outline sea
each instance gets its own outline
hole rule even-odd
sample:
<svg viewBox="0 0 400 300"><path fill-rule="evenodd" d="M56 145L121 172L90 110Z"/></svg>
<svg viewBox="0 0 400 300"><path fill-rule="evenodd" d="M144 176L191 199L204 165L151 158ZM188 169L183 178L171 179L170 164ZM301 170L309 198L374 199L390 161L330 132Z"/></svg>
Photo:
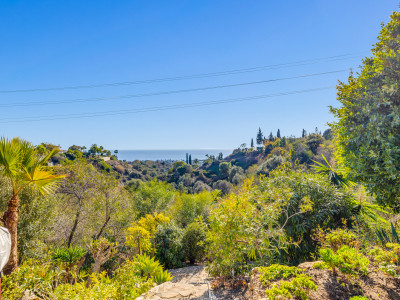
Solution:
<svg viewBox="0 0 400 300"><path fill-rule="evenodd" d="M118 150L117 156L119 160L128 161L140 160L143 161L147 160L158 161L186 161L186 153L191 154L192 161L197 158L201 161L207 159L206 155L213 155L217 157L221 152L224 158L225 157L232 153L233 149L198 149L194 150Z"/></svg>

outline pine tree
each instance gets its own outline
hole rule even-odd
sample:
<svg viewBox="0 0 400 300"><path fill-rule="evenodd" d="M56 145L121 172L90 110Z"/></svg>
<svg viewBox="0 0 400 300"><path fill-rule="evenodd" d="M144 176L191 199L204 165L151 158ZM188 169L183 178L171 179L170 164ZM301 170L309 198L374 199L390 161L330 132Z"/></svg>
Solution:
<svg viewBox="0 0 400 300"><path fill-rule="evenodd" d="M263 134L261 130L261 129L260 127L257 134L256 141L257 145L262 145L263 143Z"/></svg>
<svg viewBox="0 0 400 300"><path fill-rule="evenodd" d="M271 131L268 138L269 141L274 141L275 139Z"/></svg>
<svg viewBox="0 0 400 300"><path fill-rule="evenodd" d="M277 138L281 138L280 129L278 129L277 134Z"/></svg>
<svg viewBox="0 0 400 300"><path fill-rule="evenodd" d="M251 142L251 148L254 148L254 142L252 137Z"/></svg>

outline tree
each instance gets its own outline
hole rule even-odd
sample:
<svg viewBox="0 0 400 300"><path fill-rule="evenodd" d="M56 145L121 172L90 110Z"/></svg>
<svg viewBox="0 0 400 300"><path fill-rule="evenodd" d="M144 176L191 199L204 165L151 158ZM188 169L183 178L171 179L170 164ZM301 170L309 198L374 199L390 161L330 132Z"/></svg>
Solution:
<svg viewBox="0 0 400 300"><path fill-rule="evenodd" d="M282 148L286 147L287 143L286 139L284 136L281 140L280 145Z"/></svg>
<svg viewBox="0 0 400 300"><path fill-rule="evenodd" d="M306 142L310 149L313 153L313 154L317 154L317 150L320 144L322 144L324 140L322 136L316 133L312 133L314 134L311 134L307 137Z"/></svg>
<svg viewBox="0 0 400 300"><path fill-rule="evenodd" d="M186 164L190 163L189 162L188 153L186 153Z"/></svg>
<svg viewBox="0 0 400 300"><path fill-rule="evenodd" d="M269 141L274 141L275 139L271 131L268 138Z"/></svg>
<svg viewBox="0 0 400 300"><path fill-rule="evenodd" d="M326 130L325 130L322 136L327 140L332 140L333 138L332 130L330 128Z"/></svg>
<svg viewBox="0 0 400 300"><path fill-rule="evenodd" d="M189 156L189 160L188 160L190 165L192 165L192 158L190 154Z"/></svg>
<svg viewBox="0 0 400 300"><path fill-rule="evenodd" d="M7 139L3 137L0 140L0 165L3 169L4 174L8 179L12 187L12 194L7 203L7 208L2 217L3 225L9 230L11 237L11 251L9 260L4 269L4 274L9 274L17 268L18 262L18 254L17 250L18 242L17 228L19 211L19 195L21 191L30 187L36 188L43 194L49 194L53 192L60 180L65 175L54 175L51 170L46 166L47 162L59 150L55 148L45 155L40 155L33 145L27 141L17 138Z"/></svg>
<svg viewBox="0 0 400 300"><path fill-rule="evenodd" d="M72 225L68 231L67 246L70 247L77 229L84 216L83 215L84 213L90 205L91 200L96 189L95 189L98 173L96 169L92 165L81 161L62 169L62 172L66 172L68 175L67 179L61 185L59 192L64 197L63 202L64 206L63 211L67 210L67 205L70 205L74 215L70 220L72 221Z"/></svg>
<svg viewBox="0 0 400 300"><path fill-rule="evenodd" d="M305 129L303 129L302 132L302 138L306 137L307 135L307 133Z"/></svg>
<svg viewBox="0 0 400 300"><path fill-rule="evenodd" d="M251 142L251 148L254 148L254 142L252 137Z"/></svg>
<svg viewBox="0 0 400 300"><path fill-rule="evenodd" d="M227 179L229 177L230 165L228 162L223 162L219 164L219 177L222 179Z"/></svg>
<svg viewBox="0 0 400 300"><path fill-rule="evenodd" d="M218 156L218 160L223 160L223 154L221 151Z"/></svg>
<svg viewBox="0 0 400 300"><path fill-rule="evenodd" d="M391 15L389 23L382 27L377 43L372 50L373 55L363 60L360 72L356 75L350 73L347 82L340 82L338 86L338 100L341 104L341 108L331 108L331 111L337 119L336 123L331 124L337 138L337 153L340 157L339 162L343 164L350 176L355 180L363 183L371 193L375 194L380 203L400 211L400 112L399 108L400 91L398 87L400 83L400 77L398 76L400 60L400 12L395 12Z"/></svg>
<svg viewBox="0 0 400 300"><path fill-rule="evenodd" d="M263 143L263 134L261 130L261 129L260 127L257 134L256 141L257 145L262 145Z"/></svg>
<svg viewBox="0 0 400 300"><path fill-rule="evenodd" d="M280 129L278 129L277 134L277 138L281 138Z"/></svg>

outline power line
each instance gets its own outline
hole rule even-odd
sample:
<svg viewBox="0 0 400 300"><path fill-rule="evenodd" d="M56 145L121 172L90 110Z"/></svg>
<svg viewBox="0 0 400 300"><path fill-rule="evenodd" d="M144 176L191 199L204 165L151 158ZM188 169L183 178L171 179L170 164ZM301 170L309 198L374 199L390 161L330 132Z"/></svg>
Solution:
<svg viewBox="0 0 400 300"><path fill-rule="evenodd" d="M87 98L52 101L20 102L14 103L0 104L0 107L22 107L26 106L47 105L52 105L72 103L91 102L106 101L122 99L127 99L161 95L176 94L181 93L201 91L217 89L260 84L264 83L281 81L319 76L338 73L348 71L345 69L341 70L338 70L319 73L309 74L296 76L271 79L265 80L231 84L196 88L154 92L138 94L117 96L109 97Z"/></svg>
<svg viewBox="0 0 400 300"><path fill-rule="evenodd" d="M145 108L141 109L125 110L108 111L95 113L77 114L73 114L53 116L47 116L33 117L23 118L18 120L12 119L4 119L0 120L0 123L13 123L36 122L40 121L61 120L67 119L86 118L105 116L133 114L167 110L181 109L195 107L207 106L227 103L242 102L276 97L306 93L330 89L336 86L328 86L319 88L309 89L292 91L273 94L268 94L249 97L239 98L235 98L220 100L200 102L196 102L192 103L178 105L160 106Z"/></svg>
<svg viewBox="0 0 400 300"><path fill-rule="evenodd" d="M58 87L42 88L26 89L4 90L0 90L0 94L13 93L40 92L44 92L62 90L88 89L92 88L111 87L143 84L164 82L212 77L238 74L284 68L308 65L312 64L345 60L353 58L358 58L358 55L366 52L357 52L353 53L339 55L314 59L304 60L285 63L269 65L257 67L238 69L218 72L214 72L190 75L152 79L142 80L110 83L96 84L82 85Z"/></svg>

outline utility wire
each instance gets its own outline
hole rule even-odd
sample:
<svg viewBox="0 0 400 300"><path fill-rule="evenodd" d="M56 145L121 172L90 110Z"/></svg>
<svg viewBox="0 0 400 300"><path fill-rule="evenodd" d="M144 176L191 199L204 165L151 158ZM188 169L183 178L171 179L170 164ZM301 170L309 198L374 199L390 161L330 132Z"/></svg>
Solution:
<svg viewBox="0 0 400 300"><path fill-rule="evenodd" d="M360 54L365 54L365 52L356 52L352 53L339 55L314 59L304 60L285 63L262 66L258 67L238 69L230 70L226 71L206 73L182 76L170 77L153 79L121 82L97 84L82 85L58 87L25 89L5 90L0 90L0 94L12 93L43 92L63 90L89 89L92 88L111 87L133 85L164 82L183 80L202 78L231 75L269 70L308 65L312 64L345 60L353 58L358 58Z"/></svg>
<svg viewBox="0 0 400 300"><path fill-rule="evenodd" d="M220 100L190 103L186 104L181 104L165 106L159 106L140 109L107 111L95 113L73 114L50 116L31 117L19 119L0 119L0 123L18 123L33 122L55 120L98 117L103 116L132 114L159 111L179 109L207 106L228 103L243 102L276 97L299 94L313 92L330 89L334 88L336 86L329 86L327 87L316 88L312 89L298 90L273 94L267 94L249 97L239 98L235 98Z"/></svg>
<svg viewBox="0 0 400 300"><path fill-rule="evenodd" d="M147 93L128 95L117 96L109 97L89 98L71 99L67 100L49 101L22 102L12 103L0 104L0 107L20 107L42 105L52 105L72 103L91 102L106 101L122 99L127 99L161 95L176 94L181 93L201 91L217 89L260 84L264 83L281 81L319 76L338 73L348 71L345 69L341 70L338 70L319 73L309 74L290 77L277 78L273 79L240 83L231 84L227 85L221 85L188 89L184 89L167 91L163 91Z"/></svg>

